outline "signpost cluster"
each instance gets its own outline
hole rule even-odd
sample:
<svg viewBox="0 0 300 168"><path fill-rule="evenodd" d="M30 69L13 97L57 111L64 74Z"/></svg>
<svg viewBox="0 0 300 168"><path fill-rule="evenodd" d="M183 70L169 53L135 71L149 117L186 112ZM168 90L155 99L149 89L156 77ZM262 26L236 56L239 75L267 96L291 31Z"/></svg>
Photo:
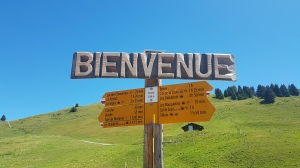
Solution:
<svg viewBox="0 0 300 168"><path fill-rule="evenodd" d="M213 89L206 81L199 81L201 82L196 82L180 84L161 86L149 87L137 89L112 92L108 92L103 95L102 101L105 106L98 118L99 121L104 128L130 126L143 125L151 123L164 124L170 123L191 122L209 121L214 113L215 108L207 98L207 94Z"/></svg>
<svg viewBox="0 0 300 168"><path fill-rule="evenodd" d="M161 79L168 79L172 78L181 79L212 80L236 81L235 63L233 55L229 54L211 54L189 53L185 54L177 53L164 53L160 51L146 51L143 53L133 53L129 54L122 52L75 52L73 56L73 61L71 75L71 79L90 78L140 78L145 79L145 88L108 92L102 96L101 103L105 106L98 118L100 123L103 128L119 127L144 125L144 168L159 168L163 167L163 141L162 137L163 124L174 123L208 121L212 118L215 108L208 99L207 95L213 88L205 81L187 83L163 86L161 84Z"/></svg>
<svg viewBox="0 0 300 168"><path fill-rule="evenodd" d="M207 95L213 88L205 81L171 85L160 86L161 79L146 81L146 86L152 86L138 89L108 92L103 95L101 101L105 106L98 118L100 123L103 128L131 126L144 125L144 167L150 168L155 167L163 167L163 149L162 141L163 143L162 134L163 124L171 123L190 122L209 121L214 113L215 108L208 99Z"/></svg>

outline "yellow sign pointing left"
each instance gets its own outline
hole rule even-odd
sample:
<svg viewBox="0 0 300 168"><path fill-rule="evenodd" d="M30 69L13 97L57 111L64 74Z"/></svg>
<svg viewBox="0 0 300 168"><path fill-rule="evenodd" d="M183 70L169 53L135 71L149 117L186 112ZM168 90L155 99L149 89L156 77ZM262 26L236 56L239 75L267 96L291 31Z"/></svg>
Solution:
<svg viewBox="0 0 300 168"><path fill-rule="evenodd" d="M134 105L121 106L109 107L105 107L102 111L98 119L103 128L116 127L129 126L144 125L144 114L145 116L144 108L144 104L138 104Z"/></svg>
<svg viewBox="0 0 300 168"><path fill-rule="evenodd" d="M127 90L112 92L108 92L104 94L101 101L105 106L98 118L99 121L103 128L116 127L129 126L144 125L144 114L145 116L144 108L144 104L145 90L146 89L143 88L139 89Z"/></svg>
<svg viewBox="0 0 300 168"><path fill-rule="evenodd" d="M102 98L103 105L104 103L106 107L116 106L125 105L130 105L144 103L144 97L145 89L143 88L139 89L127 90L112 92L106 92Z"/></svg>

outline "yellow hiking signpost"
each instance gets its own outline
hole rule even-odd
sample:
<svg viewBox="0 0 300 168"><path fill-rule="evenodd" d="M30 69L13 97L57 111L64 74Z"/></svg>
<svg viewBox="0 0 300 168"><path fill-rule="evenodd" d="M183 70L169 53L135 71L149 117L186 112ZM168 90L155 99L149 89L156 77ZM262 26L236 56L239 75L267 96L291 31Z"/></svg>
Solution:
<svg viewBox="0 0 300 168"><path fill-rule="evenodd" d="M136 78L145 79L145 88L112 92L108 92L103 95L101 102L105 106L98 118L100 123L103 128L131 126L144 125L144 153L143 168L163 167L163 124L171 123L190 122L209 121L214 113L215 108L208 99L207 95L213 88L205 81L171 85L167 86L161 86L162 79L183 79L206 80L236 81L236 72L234 56L231 54L212 54L188 53L184 54L180 53L164 53L164 51L152 50L146 50L142 53L108 52L74 52L71 74L71 79L98 78Z"/></svg>
<svg viewBox="0 0 300 168"><path fill-rule="evenodd" d="M99 121L104 128L115 127L131 126L148 124L151 122L160 124L190 122L209 121L214 113L215 108L207 98L207 94L213 89L206 81L196 82L163 86L158 86L158 92L156 87L145 88L105 93L102 99L102 103L106 105L98 118ZM153 102L151 97L157 97ZM151 112L146 110L151 108ZM156 108L156 112L152 110ZM152 119L154 115L156 119Z"/></svg>

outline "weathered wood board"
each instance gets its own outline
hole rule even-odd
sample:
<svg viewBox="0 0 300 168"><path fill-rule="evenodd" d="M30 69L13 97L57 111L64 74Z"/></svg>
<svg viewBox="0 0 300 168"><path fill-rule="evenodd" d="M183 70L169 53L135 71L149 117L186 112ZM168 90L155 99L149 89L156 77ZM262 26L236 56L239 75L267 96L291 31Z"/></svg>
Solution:
<svg viewBox="0 0 300 168"><path fill-rule="evenodd" d="M122 52L97 52L93 53L89 52L75 52L73 56L73 61L71 73L71 79L88 78L133 78L156 79L186 79L209 80L219 80L236 81L236 73L234 56L230 54L211 54L189 53L185 54L179 53L132 53L130 54Z"/></svg>

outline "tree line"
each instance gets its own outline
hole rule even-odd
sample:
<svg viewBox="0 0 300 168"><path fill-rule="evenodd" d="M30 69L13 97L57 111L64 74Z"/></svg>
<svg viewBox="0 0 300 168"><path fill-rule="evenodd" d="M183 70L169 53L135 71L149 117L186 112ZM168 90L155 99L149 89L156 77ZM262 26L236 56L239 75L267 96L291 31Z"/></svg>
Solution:
<svg viewBox="0 0 300 168"><path fill-rule="evenodd" d="M287 87L283 84L279 85L275 84L276 85L273 84L265 86L261 85L258 85L256 91L255 90L253 86L251 87L245 86L241 87L240 84L238 87L234 86L231 86L224 90L224 92L223 92L218 88L215 89L215 97L218 99L225 99L223 98L228 97L234 100L243 100L249 98L251 98L255 96L264 100L265 103L271 103L275 102L275 97L282 97L299 96L299 91L295 85L293 84L287 86L289 87Z"/></svg>

